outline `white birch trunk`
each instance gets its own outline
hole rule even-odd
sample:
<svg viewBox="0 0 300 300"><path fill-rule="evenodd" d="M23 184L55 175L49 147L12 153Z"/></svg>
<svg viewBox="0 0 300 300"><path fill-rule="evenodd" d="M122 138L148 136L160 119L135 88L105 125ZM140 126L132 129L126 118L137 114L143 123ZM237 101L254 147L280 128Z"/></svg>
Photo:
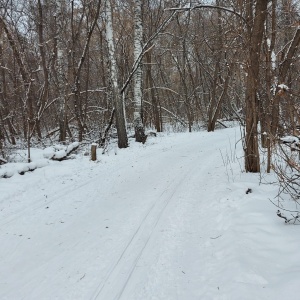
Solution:
<svg viewBox="0 0 300 300"><path fill-rule="evenodd" d="M63 30L64 26L63 21L63 13L65 9L65 0L57 0L57 9L56 13L57 21L57 69L58 89L59 117L60 137L60 141L65 141L66 137L65 111L66 103L66 99L65 95L66 95L65 72L65 59L66 57L64 49L63 36Z"/></svg>
<svg viewBox="0 0 300 300"><path fill-rule="evenodd" d="M137 142L145 142L146 138L142 121L142 67L140 62L133 77L134 81L134 119L135 137ZM134 58L136 62L139 58L143 50L142 46L143 38L142 10L142 0L134 0Z"/></svg>
<svg viewBox="0 0 300 300"><path fill-rule="evenodd" d="M3 146L4 142L4 131L3 133L4 124L2 116L3 106L2 102L0 102L0 156L1 154L4 158ZM2 66L2 61L3 43L2 32L0 32L0 63ZM0 72L0 91L3 95L4 92L2 91L4 90L2 74L5 73L1 70L3 72ZM1 157L0 159L0 166L1 164Z"/></svg>
<svg viewBox="0 0 300 300"><path fill-rule="evenodd" d="M115 48L113 31L112 14L111 4L110 0L106 0L105 3L106 27L106 37L108 45L110 65L110 75L112 86L112 95L115 107L116 113L116 122L118 138L118 144L119 148L124 148L128 147L128 142L125 123L124 110L123 100L120 93L118 85L118 75L116 57L116 53Z"/></svg>

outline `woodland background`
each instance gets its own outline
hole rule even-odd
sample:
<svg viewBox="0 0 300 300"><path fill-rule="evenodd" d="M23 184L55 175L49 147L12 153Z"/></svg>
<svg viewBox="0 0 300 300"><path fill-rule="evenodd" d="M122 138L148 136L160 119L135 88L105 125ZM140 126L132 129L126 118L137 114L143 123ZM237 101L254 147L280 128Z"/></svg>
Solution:
<svg viewBox="0 0 300 300"><path fill-rule="evenodd" d="M0 0L0 158L4 162L12 150L21 147L44 146L52 142L96 142L103 146L116 132L120 148L128 147L127 136L134 132L138 141L145 142L144 128L150 128L160 132L172 127L173 130L197 130L204 127L209 131L214 131L217 125L225 127L224 120L238 120L244 129L245 171L256 172L260 170L259 149L266 148L268 155L268 172L272 167L272 155L275 142L285 134L298 136L300 87L299 83L300 67L299 53L300 33L300 5L298 0L222 0L210 1L110 0L102 1L34 0L26 1Z"/></svg>

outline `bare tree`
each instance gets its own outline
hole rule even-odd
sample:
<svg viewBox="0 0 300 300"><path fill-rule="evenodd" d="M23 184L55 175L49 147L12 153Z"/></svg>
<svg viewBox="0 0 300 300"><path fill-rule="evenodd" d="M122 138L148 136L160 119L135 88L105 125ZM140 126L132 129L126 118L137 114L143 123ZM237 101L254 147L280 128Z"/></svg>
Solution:
<svg viewBox="0 0 300 300"><path fill-rule="evenodd" d="M114 33L112 19L112 9L110 0L106 0L105 4L106 26L106 37L108 45L109 54L110 62L110 73L112 94L113 102L115 106L116 121L118 137L118 144L119 148L124 148L128 147L128 140L126 130L124 111L124 106L119 87L118 80L116 56L115 44L114 39Z"/></svg>
<svg viewBox="0 0 300 300"><path fill-rule="evenodd" d="M67 58L65 46L64 41L64 34L66 25L64 21L66 17L66 4L65 0L57 0L56 25L56 31L57 63L57 73L58 101L59 109L58 107L59 129L59 141L66 141L67 121L67 114L66 109L67 111L66 98L67 98L66 93L66 64Z"/></svg>
<svg viewBox="0 0 300 300"><path fill-rule="evenodd" d="M134 120L135 138L137 142L145 143L147 137L144 132L144 128L142 120L142 68L141 63L139 63L136 70L134 74ZM142 0L134 0L134 29L135 27L134 34L135 32L134 41L134 60L137 61L139 57L142 52L143 36L142 9Z"/></svg>
<svg viewBox="0 0 300 300"><path fill-rule="evenodd" d="M27 125L28 123L27 132L27 137L28 157L28 161L31 161L30 151L31 143L30 145L32 135L33 135L35 127L34 108L34 103L33 84L34 80L33 79L22 58L21 52L7 24L2 16L0 16L0 26L3 28L13 52L14 58L15 58L20 71L23 83L24 92L25 96L24 97L24 103L25 109L27 113Z"/></svg>
<svg viewBox="0 0 300 300"><path fill-rule="evenodd" d="M245 147L245 168L247 172L260 172L260 161L258 143L258 121L259 123L258 115L259 105L257 95L259 84L260 59L261 47L263 38L265 19L266 21L268 0L261 0L256 2L255 9L255 14L252 19L253 1L247 1L248 11L247 19L248 17L249 43L249 54L247 64L247 70L246 93L245 97L246 107L246 124Z"/></svg>

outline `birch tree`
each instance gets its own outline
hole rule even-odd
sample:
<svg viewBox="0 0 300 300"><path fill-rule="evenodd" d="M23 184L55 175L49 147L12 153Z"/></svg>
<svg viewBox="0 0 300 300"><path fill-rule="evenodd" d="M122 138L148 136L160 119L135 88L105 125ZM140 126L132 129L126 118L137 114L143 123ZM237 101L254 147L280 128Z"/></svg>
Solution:
<svg viewBox="0 0 300 300"><path fill-rule="evenodd" d="M67 122L66 115L66 68L65 64L66 56L64 44L64 35L63 37L64 29L64 13L66 4L64 0L57 0L57 9L56 13L57 25L56 37L57 41L57 85L58 89L59 121L59 141L66 141L66 125L67 127L66 120Z"/></svg>
<svg viewBox="0 0 300 300"><path fill-rule="evenodd" d="M145 143L147 137L144 132L144 129L142 119L142 66L140 62L134 74L134 122L135 136L136 142L140 142ZM139 58L143 50L142 48L143 38L142 10L142 0L135 0L134 3L134 46L134 59L136 62Z"/></svg>
<svg viewBox="0 0 300 300"><path fill-rule="evenodd" d="M116 119L116 123L118 139L118 148L124 148L128 147L128 140L126 130L124 110L124 105L119 88L118 81L118 74L116 58L116 52L115 48L113 27L112 16L112 9L110 0L106 0L105 3L106 28L106 37L108 45L109 56L110 66L111 92L113 101L115 108Z"/></svg>

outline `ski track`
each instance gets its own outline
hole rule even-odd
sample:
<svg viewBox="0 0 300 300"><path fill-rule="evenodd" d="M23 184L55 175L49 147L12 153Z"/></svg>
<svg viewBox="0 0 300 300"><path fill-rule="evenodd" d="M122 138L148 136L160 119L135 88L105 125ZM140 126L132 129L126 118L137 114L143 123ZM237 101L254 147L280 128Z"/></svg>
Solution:
<svg viewBox="0 0 300 300"><path fill-rule="evenodd" d="M0 222L0 227L1 227L12 222L16 221L21 218L25 215L29 213L40 209L60 199L67 194L72 193L82 188L83 187L94 183L95 179L93 181L89 180L78 185L78 186L74 188L74 186L65 188L56 193L53 196L49 197L50 199L46 201L41 204L39 200L37 200L34 204L17 211L11 216L10 216L3 218L1 224Z"/></svg>
<svg viewBox="0 0 300 300"><path fill-rule="evenodd" d="M93 186L98 181L98 177L102 172L98 172L94 174L95 178L92 179L90 178L80 183L75 187L73 183L69 183L70 186L63 188L56 192L45 201L41 205L40 197L32 203L32 201L28 206L16 211L11 215L6 217L2 217L0 224L0 228L5 225L15 221L21 218L29 213L40 209L44 209L48 205L60 199L66 195L69 195L79 190L84 187L88 187L89 185ZM128 168L133 163L129 162L122 166L118 169L112 171L110 175L113 175L121 170ZM145 158L148 155L141 155L141 159ZM160 155L158 152L153 155L156 157ZM65 162L61 162L62 165ZM10 179L5 179L8 180Z"/></svg>
<svg viewBox="0 0 300 300"><path fill-rule="evenodd" d="M187 179L199 165L195 161L191 161L183 174L174 181L168 185L159 198L153 204L150 208L135 232L129 241L118 260L114 264L109 271L105 278L100 284L96 291L90 299L93 300L100 300L104 299L109 300L120 300L124 291L134 272L138 262L146 248L151 238L167 207L178 190L185 184ZM207 152L200 154L207 157L210 164L213 158L208 151Z"/></svg>
<svg viewBox="0 0 300 300"><path fill-rule="evenodd" d="M186 181L184 181L187 176L196 166L192 164L193 168L189 167L185 174L167 187L163 192L158 200L156 200L150 208L135 232L119 258L113 266L104 280L96 291L95 295L90 298L94 300L101 299L120 299L125 288L133 273L138 261L146 247L157 225L170 201L178 189ZM114 296L112 296L112 286L114 290ZM131 253L136 253L131 257L130 259ZM167 189L169 191L165 196Z"/></svg>
<svg viewBox="0 0 300 300"><path fill-rule="evenodd" d="M164 147L152 154L150 149L131 160L125 162L113 169L109 169L109 176L113 178L118 174L126 174L127 170L136 167L136 173L132 173L136 177L131 179L133 183L140 180L139 184L146 186L147 178L155 178L155 181L148 187L157 186L161 191L156 200L145 202L148 206L136 227L131 230L123 244L122 248L110 255L111 259L108 265L105 265L100 281L96 278L90 284L90 290L86 292L85 297L77 298L78 294L74 299L109 300L121 300L127 287L135 273L138 262L145 253L150 241L157 229L157 225L166 217L165 212L174 199L176 194L180 189L184 190L184 186L197 168L197 174L215 167L215 158L219 148L209 145L206 140L201 140L201 136L197 135L197 139L189 149L183 144L175 144L170 147ZM96 199L98 195L96 189L98 178L101 174L101 163L98 170L93 170L89 173L96 178L89 178L80 183L76 182L76 186L70 182L68 186L57 191L41 204L39 200L33 200L30 205L1 220L0 225L3 233L15 223L38 213L50 204L62 199L66 204L73 195L76 200L76 194L85 189L86 198ZM97 242L93 236L85 236L83 241L71 239L64 241L62 254L58 255L57 249L44 255L40 265L32 272L28 276L27 282L23 282L23 289L29 293L24 295L24 299L35 299L41 293L37 284L32 285L34 281L42 283L47 279L39 279L38 273L42 273L48 269L53 272L55 264L64 263L63 257L78 246L77 253L85 244L94 246ZM149 154L154 165L159 169L160 161L170 160L175 162L168 164L175 169L180 167L184 168L181 173L172 174L172 170L165 169L160 171L159 175L155 176L157 169L152 169L147 173L139 174L139 167L149 159ZM213 137L210 142L217 143L220 139L227 140L227 136L218 135L218 137ZM20 241L10 255L18 255L22 245ZM198 192L203 194L206 182L202 182ZM1 295L6 299L11 299L12 291ZM62 299L57 296L46 295L45 299ZM89 224L84 224L84 230L88 231ZM41 247L48 244L41 239ZM205 165L201 166L202 159L205 158ZM38 237L39 231L37 230L33 233ZM117 180L115 184L125 184ZM72 299L71 294L64 299ZM161 181L169 182L165 186ZM46 228L40 232L47 233ZM91 226L96 224L94 219ZM80 223L73 223L78 227ZM215 154L211 155L213 150ZM86 209L83 213L87 213Z"/></svg>

